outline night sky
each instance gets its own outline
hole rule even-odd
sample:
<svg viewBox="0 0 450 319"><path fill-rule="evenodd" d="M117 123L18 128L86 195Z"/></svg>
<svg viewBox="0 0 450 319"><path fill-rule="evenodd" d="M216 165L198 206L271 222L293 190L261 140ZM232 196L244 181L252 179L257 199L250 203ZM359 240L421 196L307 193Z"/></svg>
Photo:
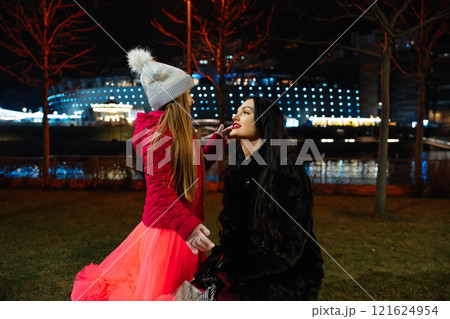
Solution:
<svg viewBox="0 0 450 319"><path fill-rule="evenodd" d="M161 23L165 22L174 27L162 14L161 6L181 19L185 17L186 5L183 0L166 0L162 2L143 0L98 0L98 4L95 8L88 0L77 0L126 51L138 46L150 48L158 60L169 64L172 57L182 55L181 49L165 46L159 43L157 39L163 39L162 35L150 25L151 18L162 18ZM110 74L121 68L126 68L126 54L102 29L98 28L87 34L86 45L94 43L96 48L90 55L97 62L90 67L93 74ZM0 107L20 109L25 106L32 106L39 105L39 92L23 86L16 80L5 73L0 72ZM324 49L305 47L287 50L281 46L275 53L278 59L284 63L284 68L296 74L300 74ZM284 36L296 36L308 31L300 26L292 28L292 22L285 18L286 12L281 12L273 18L277 24L278 32ZM336 23L335 28L323 30L332 37L337 37L345 28L348 23ZM257 5L269 9L272 1L266 0L260 0ZM183 39L186 32L181 26L174 30L179 33ZM0 59L8 54L0 47ZM200 7L205 0L198 0L193 3ZM322 25L316 25L310 34L320 29ZM94 23L91 19L86 18L90 24Z"/></svg>

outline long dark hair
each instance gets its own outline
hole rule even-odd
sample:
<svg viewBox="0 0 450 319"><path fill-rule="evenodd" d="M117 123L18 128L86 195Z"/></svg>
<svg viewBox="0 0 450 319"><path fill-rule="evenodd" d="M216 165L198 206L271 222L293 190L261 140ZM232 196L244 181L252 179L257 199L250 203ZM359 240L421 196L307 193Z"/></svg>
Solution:
<svg viewBox="0 0 450 319"><path fill-rule="evenodd" d="M273 252L280 252L280 246L283 245L282 236L282 231L280 223L280 214L286 214L279 207L266 193L270 194L278 201L281 184L280 177L296 174L300 182L305 185L309 186L309 180L303 168L302 174L298 174L298 169L292 170L292 159L289 161L289 155L296 155L293 151L295 148L288 149L288 165L282 165L280 158L280 147L270 143L270 139L287 139L288 137L284 128L284 120L282 112L278 106L270 101L264 98L256 96L251 97L254 103L254 113L256 129L261 139L266 139L265 145L260 149L259 153L267 163L262 169L258 182L264 189L263 191L258 185L253 204L254 209L251 225L254 231L254 243L264 249ZM312 197L305 193L307 201L311 201L310 205L312 205ZM310 188L305 190L309 192Z"/></svg>

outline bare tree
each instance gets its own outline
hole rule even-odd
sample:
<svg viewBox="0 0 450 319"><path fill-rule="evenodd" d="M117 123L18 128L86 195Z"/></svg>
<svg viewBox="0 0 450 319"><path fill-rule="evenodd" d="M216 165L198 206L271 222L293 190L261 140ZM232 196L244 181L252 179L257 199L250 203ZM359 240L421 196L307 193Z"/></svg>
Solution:
<svg viewBox="0 0 450 319"><path fill-rule="evenodd" d="M410 45L414 54L411 60L400 57L398 53L393 55L393 62L403 75L413 80L417 83L418 92L417 109L417 119L415 149L415 169L414 173L415 187L415 194L420 195L423 190L422 161L423 153L423 142L424 130L423 121L425 117L426 101L426 87L430 80L430 74L433 64L438 60L431 55L438 41L444 34L449 32L449 14L447 1L434 1L433 3L423 0L410 1L410 10L408 15L404 14L400 16L401 22L405 28L410 28L417 24L423 24L426 20L436 16L440 16L447 11L447 15L442 17L438 23L425 25L409 35L411 40Z"/></svg>
<svg viewBox="0 0 450 319"><path fill-rule="evenodd" d="M378 167L374 208L374 214L383 216L386 215L386 191L387 179L386 174L388 154L389 117L390 113L390 83L391 63L396 39L400 37L412 34L428 25L437 23L441 19L449 14L449 9L447 8L436 14L415 22L406 26L402 18L408 14L407 9L411 7L411 2L416 0L404 0L400 3L388 0L378 0L373 6L371 10L364 14L364 19L373 23L384 32L384 41L377 44L375 49L367 47L356 48L346 45L340 43L336 43L336 47L371 56L376 58L380 61L382 101L378 156ZM340 0L335 3L341 8L341 13L331 17L324 17L321 12L313 19L326 22L334 22L341 19L356 18L366 10L375 1L371 0L358 1L350 0ZM331 44L329 41L305 41L301 39L282 39L302 44L315 45ZM337 6L332 6L334 11Z"/></svg>
<svg viewBox="0 0 450 319"><path fill-rule="evenodd" d="M264 9L258 9L256 0L209 0L211 8L201 11L193 6L193 42L197 43L192 48L192 54L191 58L197 71L203 76L211 81L218 91L218 110L220 123L224 121L224 106L226 85L225 80L225 75L238 65L242 68L254 68L258 66L254 64L246 65L246 55L257 50L259 54L268 53L270 45L267 36L271 25L271 21L274 11L274 5L268 14ZM181 48L187 50L187 42L154 19L150 23L165 36L169 39L164 44ZM162 9L165 15L173 22L180 25L187 25L185 21ZM262 18L266 13L266 18ZM259 23L261 19L264 23ZM248 36L250 30L251 36Z"/></svg>
<svg viewBox="0 0 450 319"><path fill-rule="evenodd" d="M0 69L27 85L41 89L43 116L43 175L45 186L49 185L49 168L50 146L48 115L49 109L48 99L50 85L67 70L79 71L81 67L92 62L85 56L93 50L93 46L89 46L82 42L81 33L92 30L97 26L86 27L84 23L84 12L80 10L69 0L40 0L30 1L23 0L19 1L4 1L1 6L0 19L0 28L8 38L0 41L0 45L14 55L16 62L8 66L1 65Z"/></svg>

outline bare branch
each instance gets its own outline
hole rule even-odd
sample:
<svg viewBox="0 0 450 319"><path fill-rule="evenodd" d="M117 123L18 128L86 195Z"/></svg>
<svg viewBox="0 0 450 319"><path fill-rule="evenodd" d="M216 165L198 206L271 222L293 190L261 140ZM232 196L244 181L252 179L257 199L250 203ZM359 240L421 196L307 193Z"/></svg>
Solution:
<svg viewBox="0 0 450 319"><path fill-rule="evenodd" d="M450 15L450 8L446 8L448 9L443 10L439 13L426 20L422 23L418 24L415 26L405 30L402 32L398 33L393 37L400 37L413 33L421 28L425 26L441 19L445 17Z"/></svg>
<svg viewBox="0 0 450 319"><path fill-rule="evenodd" d="M408 4L412 1L410 0L405 0L403 4L399 9L395 11L394 15L391 20L390 25L390 29L394 29L395 26L400 15L402 15L404 11L405 11L408 6Z"/></svg>

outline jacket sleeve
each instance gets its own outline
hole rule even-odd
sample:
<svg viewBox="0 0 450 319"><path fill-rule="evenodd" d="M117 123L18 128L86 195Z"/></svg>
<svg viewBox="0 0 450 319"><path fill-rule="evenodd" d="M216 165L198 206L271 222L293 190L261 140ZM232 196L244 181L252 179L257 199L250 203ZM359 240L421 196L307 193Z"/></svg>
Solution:
<svg viewBox="0 0 450 319"><path fill-rule="evenodd" d="M310 234L312 227L312 197L310 184L303 167L300 167L305 175L299 178L293 174L290 176L285 176L280 184L278 205L280 203L280 226L282 238L278 252L267 252L258 247L244 251L236 255L232 254L229 271L232 276L239 281L245 281L254 280L265 276L278 274L283 272L295 265L301 256L306 243L310 238Z"/></svg>
<svg viewBox="0 0 450 319"><path fill-rule="evenodd" d="M203 221L193 215L180 199L175 190L172 178L171 151L171 136L165 134L166 141L159 145L149 147L148 145L143 147L143 155L144 167L147 183L146 209L143 215L143 221L146 225L150 225L162 222L168 225L184 239ZM197 180L196 183L201 182Z"/></svg>
<svg viewBox="0 0 450 319"><path fill-rule="evenodd" d="M218 158L221 158L221 156L226 145L225 139L219 134L218 133L214 133L209 139L203 148L203 152L205 159L205 170L208 170L216 162Z"/></svg>

